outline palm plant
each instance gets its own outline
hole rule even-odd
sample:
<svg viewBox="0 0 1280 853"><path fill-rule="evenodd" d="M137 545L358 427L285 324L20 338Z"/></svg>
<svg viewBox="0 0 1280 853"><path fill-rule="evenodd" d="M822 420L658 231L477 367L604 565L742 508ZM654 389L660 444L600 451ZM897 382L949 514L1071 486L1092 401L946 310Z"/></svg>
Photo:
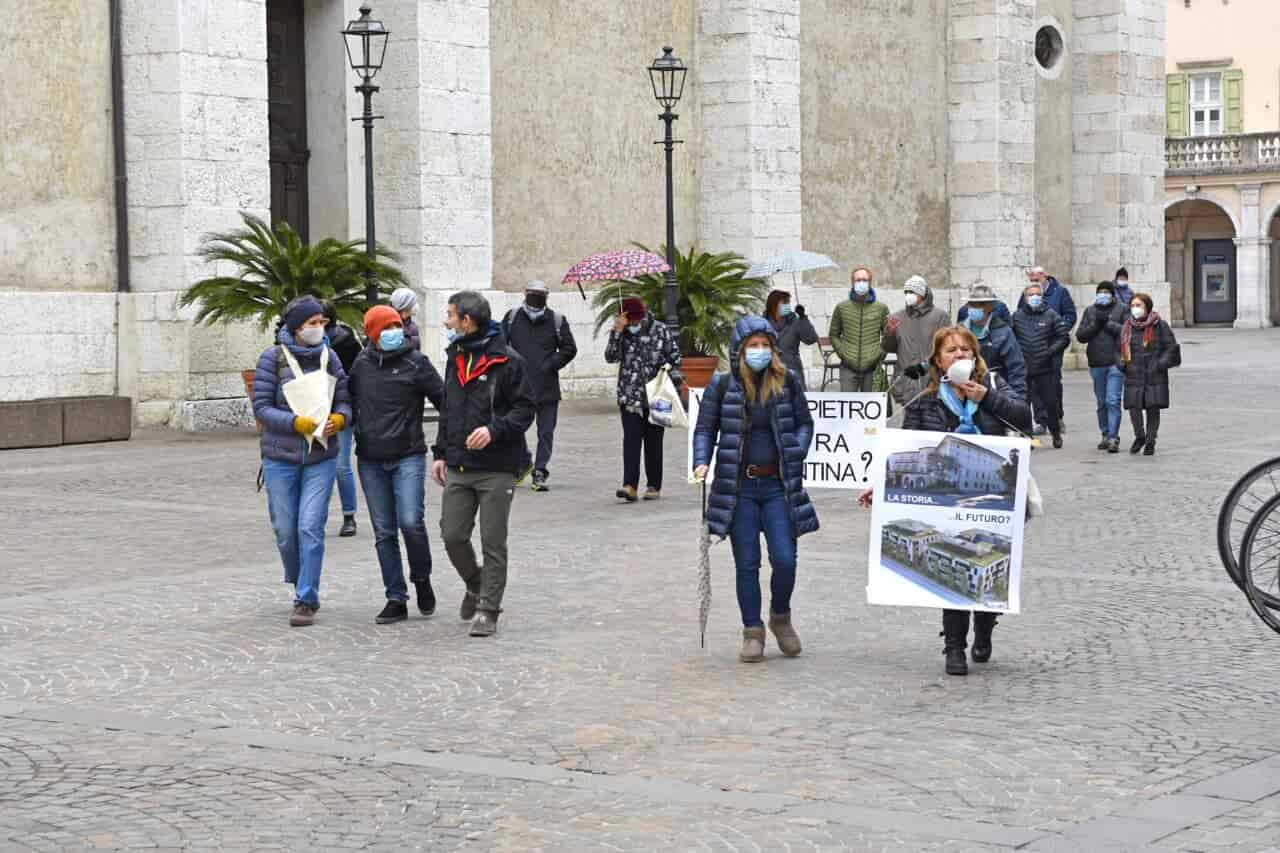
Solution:
<svg viewBox="0 0 1280 853"><path fill-rule="evenodd" d="M676 252L675 274L678 291L677 311L680 328L679 344L683 355L725 358L735 322L745 314L758 313L762 308L767 292L766 280L744 277L750 263L741 255L733 252L717 253L698 252L692 245L687 253ZM597 311L595 328L596 334L620 314L622 298L638 297L658 315L665 304L665 274L649 274L604 287L595 294L592 305ZM646 251L651 251L637 242L636 247ZM665 245L657 254L665 255Z"/></svg>
<svg viewBox="0 0 1280 853"><path fill-rule="evenodd" d="M363 240L341 241L328 237L314 244L304 244L295 230L284 221L272 227L253 214L240 212L245 228L207 235L198 254L207 261L228 263L236 269L233 275L215 275L195 283L181 296L181 306L200 305L195 322L212 324L256 320L263 331L278 318L285 305L295 297L306 294L333 302L340 320L357 329L361 328L363 312L367 309L365 271L373 269L380 295L406 283L403 272L382 260L396 261L399 257L381 246L376 247L377 259L366 257Z"/></svg>

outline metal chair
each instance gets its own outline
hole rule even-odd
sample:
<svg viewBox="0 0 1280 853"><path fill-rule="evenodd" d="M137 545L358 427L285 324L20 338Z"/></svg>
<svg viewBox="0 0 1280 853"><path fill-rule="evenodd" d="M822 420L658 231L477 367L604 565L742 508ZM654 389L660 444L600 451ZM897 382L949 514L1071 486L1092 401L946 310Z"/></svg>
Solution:
<svg viewBox="0 0 1280 853"><path fill-rule="evenodd" d="M819 390L824 391L831 382L839 383L841 361L836 351L832 345L829 337L820 337L818 341L819 350L822 357L823 371L821 386Z"/></svg>

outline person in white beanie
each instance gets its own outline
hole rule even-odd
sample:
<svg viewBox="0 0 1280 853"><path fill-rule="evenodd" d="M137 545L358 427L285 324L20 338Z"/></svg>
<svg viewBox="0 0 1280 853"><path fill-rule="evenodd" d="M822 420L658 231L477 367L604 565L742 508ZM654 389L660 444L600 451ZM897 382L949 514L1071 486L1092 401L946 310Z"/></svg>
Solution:
<svg viewBox="0 0 1280 853"><path fill-rule="evenodd" d="M891 315L887 323L882 337L881 346L884 352L897 354L897 369L899 373L891 389L894 399L903 406L921 392L927 383L927 361L932 352L934 333L950 324L946 312L934 306L932 292L923 276L913 274L904 284L905 308Z"/></svg>
<svg viewBox="0 0 1280 853"><path fill-rule="evenodd" d="M403 324L406 341L410 343L413 349L421 350L420 332L413 319L413 314L418 301L416 293L408 287L401 287L393 291L390 298L390 306L400 314Z"/></svg>

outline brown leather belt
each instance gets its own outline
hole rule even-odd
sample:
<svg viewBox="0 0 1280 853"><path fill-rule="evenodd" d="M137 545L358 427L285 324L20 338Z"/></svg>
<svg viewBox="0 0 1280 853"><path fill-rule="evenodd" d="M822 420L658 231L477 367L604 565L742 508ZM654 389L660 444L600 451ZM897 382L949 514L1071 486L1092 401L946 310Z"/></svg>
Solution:
<svg viewBox="0 0 1280 853"><path fill-rule="evenodd" d="M758 479L768 477L775 477L779 475L779 466L775 465L760 466L754 465L748 465L745 470L745 474L748 479Z"/></svg>

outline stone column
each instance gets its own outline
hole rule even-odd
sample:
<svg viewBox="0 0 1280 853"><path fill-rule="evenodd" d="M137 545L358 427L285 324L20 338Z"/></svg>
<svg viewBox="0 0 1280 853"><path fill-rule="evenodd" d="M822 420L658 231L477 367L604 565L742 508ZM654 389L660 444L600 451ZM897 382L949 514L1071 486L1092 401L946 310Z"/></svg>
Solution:
<svg viewBox="0 0 1280 853"><path fill-rule="evenodd" d="M489 0L390 0L377 8L392 33L384 66L376 81L383 89L375 97L375 112L384 116L375 129L375 161L379 239L402 254L406 273L414 287L428 290L487 289L491 286L493 237L492 232Z"/></svg>
<svg viewBox="0 0 1280 853"><path fill-rule="evenodd" d="M133 292L121 307L122 316L136 331L136 341L121 350L121 385L135 395L138 422L182 424L187 401L216 397L245 399L238 372L252 366L261 335L239 327L191 328L189 312L179 312L175 302L182 289L212 271L197 255L204 234L239 226L241 210L269 218L269 187L265 0L123 0L123 40L131 283Z"/></svg>
<svg viewBox="0 0 1280 853"><path fill-rule="evenodd" d="M1237 251L1236 274L1237 300L1235 328L1261 328L1270 327L1270 239L1266 232L1266 224L1261 222L1260 200L1261 184L1248 184L1238 186L1241 199L1241 232L1235 240Z"/></svg>
<svg viewBox="0 0 1280 853"><path fill-rule="evenodd" d="M1186 296L1187 292L1184 272L1185 266L1185 241L1165 242L1165 257L1166 275L1171 286L1169 323L1178 326L1186 326Z"/></svg>
<svg viewBox="0 0 1280 853"><path fill-rule="evenodd" d="M703 129L698 227L698 246L708 251L737 251L752 259L801 247L800 0L700 0L697 59L692 64L702 102Z"/></svg>
<svg viewBox="0 0 1280 853"><path fill-rule="evenodd" d="M980 281L999 290L1006 299L1019 291L1025 282L1025 269L1033 263L1035 239L1034 157L1036 79L1032 55L1034 3L1029 0L993 0L983 4L951 0L948 67L950 160L951 281L962 288Z"/></svg>
<svg viewBox="0 0 1280 853"><path fill-rule="evenodd" d="M1073 50L1074 120L1073 270L1077 281L1109 280L1118 266L1128 267L1135 290L1165 281L1163 196L1164 188L1165 0L1111 0L1074 4Z"/></svg>

